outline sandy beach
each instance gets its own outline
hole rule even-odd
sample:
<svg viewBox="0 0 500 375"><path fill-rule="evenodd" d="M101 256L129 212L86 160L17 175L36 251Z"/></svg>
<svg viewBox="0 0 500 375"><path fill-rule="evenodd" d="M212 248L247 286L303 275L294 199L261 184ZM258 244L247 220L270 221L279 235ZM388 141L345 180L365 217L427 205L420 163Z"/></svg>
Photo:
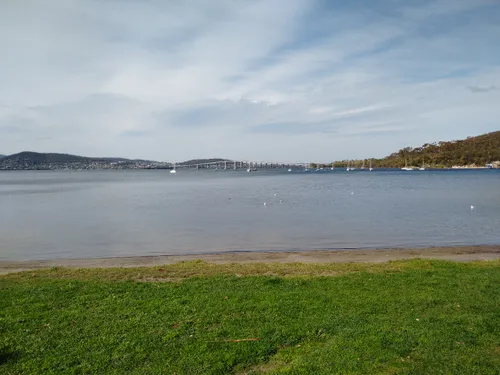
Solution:
<svg viewBox="0 0 500 375"><path fill-rule="evenodd" d="M125 257L66 259L23 261L0 261L0 274L55 267L86 268L144 267L163 265L185 261L200 260L211 263L270 263L274 262L287 263L301 262L306 263L331 263L364 262L376 263L413 258L436 259L464 262L471 261L484 261L500 259L500 244L490 246L438 247L432 248L410 249L347 250L325 250L286 252L234 252L193 255L169 255Z"/></svg>

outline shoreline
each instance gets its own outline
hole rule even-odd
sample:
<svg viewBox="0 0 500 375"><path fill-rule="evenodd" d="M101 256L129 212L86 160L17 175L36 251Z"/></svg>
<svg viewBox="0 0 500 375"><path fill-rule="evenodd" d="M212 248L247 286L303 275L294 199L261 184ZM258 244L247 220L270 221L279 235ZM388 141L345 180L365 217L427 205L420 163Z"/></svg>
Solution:
<svg viewBox="0 0 500 375"><path fill-rule="evenodd" d="M396 260L412 259L417 258L455 261L459 262L486 261L500 259L500 245L480 245L478 246L466 246L438 247L411 249L396 248L390 249L358 250L324 250L272 252L261 251L249 252L231 252L188 255L129 256L125 257L91 258L20 261L0 261L0 274L3 274L56 267L81 268L115 268L148 267L172 264L184 261L200 260L209 263L221 264L228 263L381 263Z"/></svg>

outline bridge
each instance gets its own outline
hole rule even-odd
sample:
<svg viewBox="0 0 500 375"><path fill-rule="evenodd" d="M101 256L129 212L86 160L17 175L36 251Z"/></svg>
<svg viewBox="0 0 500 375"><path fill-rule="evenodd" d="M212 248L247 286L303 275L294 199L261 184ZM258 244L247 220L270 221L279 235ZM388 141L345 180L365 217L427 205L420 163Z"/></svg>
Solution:
<svg viewBox="0 0 500 375"><path fill-rule="evenodd" d="M174 169L184 168L199 169L211 169L234 170L242 169L246 170L267 169L296 169L300 168L304 169L309 167L310 163L291 163L269 162L241 161L223 160L225 161L220 161L201 163L186 164L186 163L173 164Z"/></svg>

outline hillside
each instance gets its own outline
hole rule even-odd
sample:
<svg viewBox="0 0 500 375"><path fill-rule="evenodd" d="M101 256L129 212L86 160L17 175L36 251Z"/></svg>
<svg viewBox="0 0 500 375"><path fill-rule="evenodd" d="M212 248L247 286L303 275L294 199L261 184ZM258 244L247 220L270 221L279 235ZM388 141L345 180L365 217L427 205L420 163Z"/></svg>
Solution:
<svg viewBox="0 0 500 375"><path fill-rule="evenodd" d="M231 160L218 158L211 158L209 159L195 159L189 160L179 163L176 164L179 165L193 165L197 164L214 163L223 162L228 161L226 162L231 162Z"/></svg>
<svg viewBox="0 0 500 375"><path fill-rule="evenodd" d="M493 163L500 166L500 135L500 131L497 131L477 136L469 137L465 140L447 141L443 141L435 143L430 143L414 148L408 147L400 150L382 159L372 159L373 166L377 168L400 168L405 166L405 162L409 166L418 167L425 163L426 166L438 168L443 168L455 166L472 166L483 167L487 164ZM335 162L335 166L343 166L347 165L347 160ZM362 160L353 161L353 165L357 167L362 166ZM365 166L369 165L365 162Z"/></svg>
<svg viewBox="0 0 500 375"><path fill-rule="evenodd" d="M167 163L162 163L144 160L132 160L121 158L100 158L86 157L68 154L48 153L41 153L27 151L7 156L0 158L0 170L47 170L70 169L135 169L158 168L164 168L168 167Z"/></svg>
<svg viewBox="0 0 500 375"><path fill-rule="evenodd" d="M49 153L40 153L28 151L24 151L19 153L3 157L6 159L11 160L20 160L32 162L45 163L69 163L74 162L97 161L122 162L132 161L129 159L124 158L102 157L86 157L69 154ZM140 161L147 161L145 160L137 160Z"/></svg>
<svg viewBox="0 0 500 375"><path fill-rule="evenodd" d="M380 167L401 167L405 165L405 159L409 165L418 166L425 162L426 165L442 167L450 167L456 165L464 166L469 165L483 166L489 163L500 160L500 131L496 131L462 140L425 144L420 147L413 148L409 147L400 150L383 159L376 160L375 164Z"/></svg>
<svg viewBox="0 0 500 375"><path fill-rule="evenodd" d="M62 163L81 162L86 161L91 159L89 158L79 156L66 154L48 153L39 153L26 151L8 156L6 156L4 162L9 161L21 162L34 163Z"/></svg>

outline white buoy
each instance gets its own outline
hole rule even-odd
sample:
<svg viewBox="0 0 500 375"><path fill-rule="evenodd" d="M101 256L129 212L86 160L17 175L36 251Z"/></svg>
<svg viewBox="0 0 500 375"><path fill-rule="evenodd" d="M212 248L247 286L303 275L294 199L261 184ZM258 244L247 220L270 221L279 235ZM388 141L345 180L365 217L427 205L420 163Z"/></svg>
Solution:
<svg viewBox="0 0 500 375"><path fill-rule="evenodd" d="M283 200L280 200L280 204L284 203L283 202Z"/></svg>
<svg viewBox="0 0 500 375"><path fill-rule="evenodd" d="M275 193L274 196L275 198L277 195L277 193Z"/></svg>
<svg viewBox="0 0 500 375"><path fill-rule="evenodd" d="M354 192L351 192L351 195L354 195Z"/></svg>
<svg viewBox="0 0 500 375"><path fill-rule="evenodd" d="M265 203L262 205L266 206L267 204L267 202L263 202Z"/></svg>
<svg viewBox="0 0 500 375"><path fill-rule="evenodd" d="M475 206L471 205L471 211L475 209Z"/></svg>

